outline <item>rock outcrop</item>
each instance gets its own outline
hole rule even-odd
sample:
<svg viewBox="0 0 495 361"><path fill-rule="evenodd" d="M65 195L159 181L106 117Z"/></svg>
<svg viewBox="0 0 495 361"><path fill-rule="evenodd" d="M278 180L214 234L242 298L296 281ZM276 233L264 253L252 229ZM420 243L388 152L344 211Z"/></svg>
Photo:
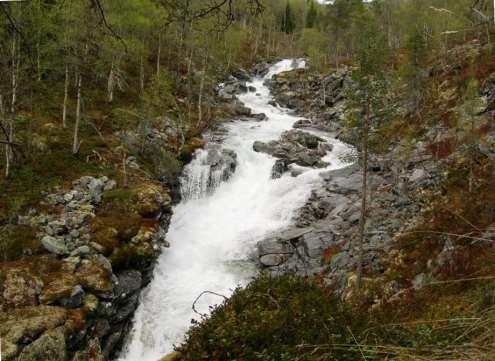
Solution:
<svg viewBox="0 0 495 361"><path fill-rule="evenodd" d="M19 217L19 222L35 228L41 247L35 253L20 260L0 263L0 331L3 360L105 360L111 358L118 349L128 331L133 314L137 306L140 290L150 282L154 263L163 246L168 246L163 236L171 218L171 199L162 185L148 180L134 186L128 190L116 189L116 182L106 177L83 177L73 182L71 189L45 195L42 213L33 211L29 216Z"/></svg>

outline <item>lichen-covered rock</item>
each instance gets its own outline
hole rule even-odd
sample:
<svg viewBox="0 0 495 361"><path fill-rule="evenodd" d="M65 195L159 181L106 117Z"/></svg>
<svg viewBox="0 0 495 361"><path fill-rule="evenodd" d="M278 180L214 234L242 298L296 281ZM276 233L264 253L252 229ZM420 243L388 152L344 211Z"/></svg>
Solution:
<svg viewBox="0 0 495 361"><path fill-rule="evenodd" d="M81 284L83 288L95 293L98 294L110 292L114 289L111 280L111 272L107 268L101 265L97 260L93 259L91 260L83 260L81 265L78 270L76 274L79 284Z"/></svg>
<svg viewBox="0 0 495 361"><path fill-rule="evenodd" d="M53 330L48 331L43 334L33 342L25 347L19 356L17 361L37 361L41 360L60 361L66 361L66 348L64 331L62 327L60 327Z"/></svg>
<svg viewBox="0 0 495 361"><path fill-rule="evenodd" d="M26 271L27 270L13 268L7 271L3 287L3 298L6 305L13 307L35 306L38 302L38 296L40 293L43 286L41 279Z"/></svg>
<svg viewBox="0 0 495 361"><path fill-rule="evenodd" d="M41 306L35 307L13 309L8 312L0 312L0 334L2 345L2 352L3 360L13 360L20 351L25 340L31 340L36 338L45 331L54 329L64 324L68 316L66 310L59 307ZM41 361L43 358L39 358Z"/></svg>
<svg viewBox="0 0 495 361"><path fill-rule="evenodd" d="M144 217L151 218L159 214L162 210L170 207L172 201L170 197L160 184L144 183L137 187L136 192L137 199L136 206L136 210L140 215Z"/></svg>
<svg viewBox="0 0 495 361"><path fill-rule="evenodd" d="M43 304L52 304L57 301L61 299L66 298L70 296L74 289L78 284L78 279L76 275L71 273L60 272L52 276L48 282L47 281L40 296L40 302Z"/></svg>
<svg viewBox="0 0 495 361"><path fill-rule="evenodd" d="M46 235L48 236L44 236L41 240L42 245L44 246L46 250L52 253L59 255L66 255L70 253L69 248L64 238L49 236L51 235Z"/></svg>

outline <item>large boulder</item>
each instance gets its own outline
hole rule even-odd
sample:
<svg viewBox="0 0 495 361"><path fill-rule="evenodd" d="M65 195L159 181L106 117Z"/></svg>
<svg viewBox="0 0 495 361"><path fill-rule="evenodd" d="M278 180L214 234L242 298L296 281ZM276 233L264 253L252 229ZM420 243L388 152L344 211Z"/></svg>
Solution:
<svg viewBox="0 0 495 361"><path fill-rule="evenodd" d="M261 152L269 154L284 161L278 163L272 172L275 178L281 176L281 171L288 168L289 164L296 164L300 166L307 167L322 168L329 165L321 159L331 150L333 146L321 138L313 135L309 133L298 130L290 130L282 134L280 140L266 143L258 141L254 142L253 146L253 150L257 152Z"/></svg>
<svg viewBox="0 0 495 361"><path fill-rule="evenodd" d="M42 280L31 273L21 268L11 268L6 273L5 280L3 286L3 299L5 304L12 307L18 307L33 306L38 303L38 296L40 293L43 286Z"/></svg>
<svg viewBox="0 0 495 361"><path fill-rule="evenodd" d="M66 361L66 348L64 331L63 327L60 327L46 332L40 337L23 349L17 360L20 361L37 361L41 360L60 361Z"/></svg>

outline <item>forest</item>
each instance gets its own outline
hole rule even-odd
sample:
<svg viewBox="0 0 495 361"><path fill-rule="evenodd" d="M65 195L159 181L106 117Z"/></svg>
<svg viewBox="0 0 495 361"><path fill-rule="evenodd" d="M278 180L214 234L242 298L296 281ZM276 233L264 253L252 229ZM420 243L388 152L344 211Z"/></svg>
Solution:
<svg viewBox="0 0 495 361"><path fill-rule="evenodd" d="M495 0L27 0L0 1L0 359L72 361L141 360L185 361L190 360L458 360L481 361L495 359L495 267ZM159 315L146 326L146 296L164 300L147 311L167 310L172 318L182 290L182 284L165 295L152 293L173 278L160 278L173 267L209 277L218 270L203 260L240 253L243 259L225 259L220 280L242 279L217 290L198 280L196 296L184 303L187 326L178 342L166 348ZM256 174L220 205L224 192L235 189L239 176ZM176 273L186 290L197 281ZM194 250L182 246L194 232ZM202 312L195 308L205 299L211 300ZM225 251L231 237L237 251ZM265 184L254 182L266 172ZM187 259L177 263L176 253ZM280 118L293 123L281 126Z"/></svg>

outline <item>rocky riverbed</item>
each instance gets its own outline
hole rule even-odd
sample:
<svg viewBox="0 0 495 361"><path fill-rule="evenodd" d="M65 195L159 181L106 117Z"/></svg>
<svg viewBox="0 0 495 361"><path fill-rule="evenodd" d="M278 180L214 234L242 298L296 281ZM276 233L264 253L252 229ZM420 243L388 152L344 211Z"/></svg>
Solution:
<svg viewBox="0 0 495 361"><path fill-rule="evenodd" d="M372 157L369 167L369 202L367 220L365 226L364 262L365 282L371 283L384 279L382 298L390 300L399 297L409 288L418 289L422 287L443 269L448 268L454 260L455 247L447 236L440 253L431 254L427 269L419 270L404 282L386 281L394 277L388 277L403 261L403 255L397 240L420 223L427 194L437 192L445 174L439 164L437 154L424 144L439 144L446 139L452 139L455 135L439 126L426 133L422 139L415 139L413 143L399 142L391 146L386 155ZM263 271L274 275L290 273L302 276L314 276L331 286L345 298L351 296L356 280L356 272L358 256L357 241L361 204L362 171L357 163L344 169L322 172L323 182L321 188L315 190L305 205L300 209L294 225L259 242L255 258ZM350 69L344 67L325 75L315 74L303 69L278 74L266 82L274 96L273 104L289 108L304 118L293 125L296 129L283 134L280 140L266 144L255 142L255 150L266 152L280 159L274 167L274 173L278 176L288 170L287 165L293 163L308 167L320 167L319 151L332 151L318 140L309 136L314 130L322 131L346 142L359 146L354 135L345 124L345 120L352 108L345 97L351 83ZM489 121L493 98L493 81L490 76L483 85L480 96L480 121ZM481 139L479 150L483 155L494 160L493 131ZM407 113L407 105L396 105L405 107L400 111ZM449 95L448 83L443 91ZM309 144L299 139L310 139ZM485 142L492 144L487 148Z"/></svg>

